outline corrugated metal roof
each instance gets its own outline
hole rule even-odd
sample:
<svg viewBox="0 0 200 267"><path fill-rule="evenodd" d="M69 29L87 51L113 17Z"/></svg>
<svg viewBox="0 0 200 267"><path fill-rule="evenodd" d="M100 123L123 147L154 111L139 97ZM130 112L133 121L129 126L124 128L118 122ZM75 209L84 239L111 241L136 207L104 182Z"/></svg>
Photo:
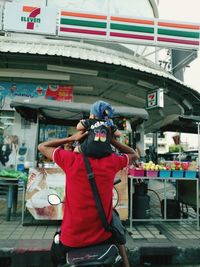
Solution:
<svg viewBox="0 0 200 267"><path fill-rule="evenodd" d="M13 37L7 37L2 36L4 37L0 37L0 52L21 53L25 53L43 55L53 55L67 57L75 58L85 60L94 61L102 63L118 65L159 76L165 78L172 80L189 88L192 89L191 87L177 79L171 74L152 62L140 57L137 57L133 55L99 46L86 43L67 40L38 39L26 38L28 39Z"/></svg>

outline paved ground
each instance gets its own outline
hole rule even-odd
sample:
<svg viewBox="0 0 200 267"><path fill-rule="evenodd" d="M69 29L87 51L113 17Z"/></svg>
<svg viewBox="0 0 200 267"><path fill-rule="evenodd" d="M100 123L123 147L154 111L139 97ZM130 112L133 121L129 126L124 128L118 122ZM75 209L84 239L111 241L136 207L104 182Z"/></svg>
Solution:
<svg viewBox="0 0 200 267"><path fill-rule="evenodd" d="M186 264L198 264L194 266L200 266L200 244L199 240L200 236L200 231L197 230L196 222L189 221L173 222L158 222L140 222L134 223L131 230L127 222L127 229L129 233L128 237L127 248L129 252L130 261L132 265L140 264L148 266L153 266L150 264L158 264L157 266L162 266L162 264L185 264L179 266L183 267ZM11 221L6 221L5 218L6 211L5 209L6 201L5 197L0 197L0 267L35 267L46 266L50 267L49 249L50 249L52 237L59 225L37 225L33 225L34 222L27 212L25 219L25 222L32 222L32 225L26 226L21 224L21 210L20 205L21 201L20 197L18 203L19 205L16 216L11 216ZM149 192L152 204L151 207L151 216L157 218L161 217L159 209L159 198L163 195L158 184L155 191L160 193L158 197L154 192ZM173 195L173 184L169 184L169 188L168 192ZM194 218L195 212L191 210L189 214L190 218Z"/></svg>

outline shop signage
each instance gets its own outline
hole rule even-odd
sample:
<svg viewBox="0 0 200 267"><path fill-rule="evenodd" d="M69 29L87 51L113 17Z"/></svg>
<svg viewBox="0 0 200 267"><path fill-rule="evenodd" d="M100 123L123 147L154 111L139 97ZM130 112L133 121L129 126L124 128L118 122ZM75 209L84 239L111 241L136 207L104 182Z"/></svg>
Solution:
<svg viewBox="0 0 200 267"><path fill-rule="evenodd" d="M116 14L100 13L70 10L65 8L58 9L44 6L34 6L22 5L18 3L6 3L3 19L4 30L9 31L24 32L40 34L55 35L67 37L72 37L84 39L93 39L114 42L137 44L144 44L150 46L155 46L173 48L198 50L200 43L200 24L196 23L181 22L141 17L117 16Z"/></svg>
<svg viewBox="0 0 200 267"><path fill-rule="evenodd" d="M59 101L72 102L73 100L73 87L68 85L49 85L25 83L18 83L4 82L0 82L0 97L7 97L12 98L16 96L35 98L36 97Z"/></svg>
<svg viewBox="0 0 200 267"><path fill-rule="evenodd" d="M200 34L200 25L183 22L178 22L147 18L117 16L115 15L87 13L85 12L75 12L62 9L59 14L59 18L58 35L67 36L71 36L81 38L102 39L110 41L129 43L147 44L149 46L156 46L173 47L198 49L200 44L199 40Z"/></svg>
<svg viewBox="0 0 200 267"><path fill-rule="evenodd" d="M107 20L107 15L103 14L95 14L87 13L73 12L66 10L60 10L58 33L58 35L65 36L71 36L78 37L82 36L92 38L105 38L107 34L107 27L108 29Z"/></svg>
<svg viewBox="0 0 200 267"><path fill-rule="evenodd" d="M151 109L160 107L163 108L164 106L164 91L161 87L160 89L147 93L147 109Z"/></svg>
<svg viewBox="0 0 200 267"><path fill-rule="evenodd" d="M25 32L41 34L55 35L56 33L56 25L57 11L55 8L43 7L30 6L17 4L13 3L6 3L5 7L4 20L4 30L8 31Z"/></svg>
<svg viewBox="0 0 200 267"><path fill-rule="evenodd" d="M61 101L72 102L73 98L73 88L72 86L58 85L48 85L45 95L45 98L53 100Z"/></svg>

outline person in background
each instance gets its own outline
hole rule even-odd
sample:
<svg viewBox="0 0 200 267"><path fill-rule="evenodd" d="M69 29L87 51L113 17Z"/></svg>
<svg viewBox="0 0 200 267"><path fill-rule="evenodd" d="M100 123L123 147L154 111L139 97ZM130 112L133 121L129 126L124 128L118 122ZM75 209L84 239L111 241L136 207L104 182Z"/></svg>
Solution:
<svg viewBox="0 0 200 267"><path fill-rule="evenodd" d="M67 177L66 181L65 196L64 214L61 226L61 231L58 242L53 241L51 250L53 265L64 264L66 261L65 254L72 248L77 248L89 246L102 243L113 243L113 240L111 232L107 232L104 228L101 221L90 185L88 181L87 173L82 153L77 153L73 151L63 149L62 145L67 143L81 140L87 136L87 132L79 131L75 134L66 138L49 140L38 145L39 151L44 155L55 162L61 169L63 169ZM132 148L120 143L111 135L111 144L121 152L127 154L120 154L112 153L107 156L100 158L95 158L89 157L89 159L95 178L104 210L109 223L112 218L112 200L114 179L117 172L131 164L138 159L138 155ZM118 245L123 261L123 266L130 267L126 253L125 246Z"/></svg>
<svg viewBox="0 0 200 267"><path fill-rule="evenodd" d="M88 135L81 144L76 147L74 151L80 153L82 153L87 156L96 158L100 158L108 155L113 152L110 143L110 134L112 134L116 137L120 137L120 133L116 126L113 123L112 119L114 112L114 110L110 104L101 100L94 103L91 107L90 114L89 118L80 121L77 126L77 131L88 131Z"/></svg>

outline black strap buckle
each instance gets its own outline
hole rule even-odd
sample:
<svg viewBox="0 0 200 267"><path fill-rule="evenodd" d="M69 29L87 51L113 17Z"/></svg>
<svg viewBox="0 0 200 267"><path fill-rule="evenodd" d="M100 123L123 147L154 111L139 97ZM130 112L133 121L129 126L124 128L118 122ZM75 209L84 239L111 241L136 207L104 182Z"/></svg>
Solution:
<svg viewBox="0 0 200 267"><path fill-rule="evenodd" d="M88 173L88 175L89 179L93 179L94 177L93 173Z"/></svg>

